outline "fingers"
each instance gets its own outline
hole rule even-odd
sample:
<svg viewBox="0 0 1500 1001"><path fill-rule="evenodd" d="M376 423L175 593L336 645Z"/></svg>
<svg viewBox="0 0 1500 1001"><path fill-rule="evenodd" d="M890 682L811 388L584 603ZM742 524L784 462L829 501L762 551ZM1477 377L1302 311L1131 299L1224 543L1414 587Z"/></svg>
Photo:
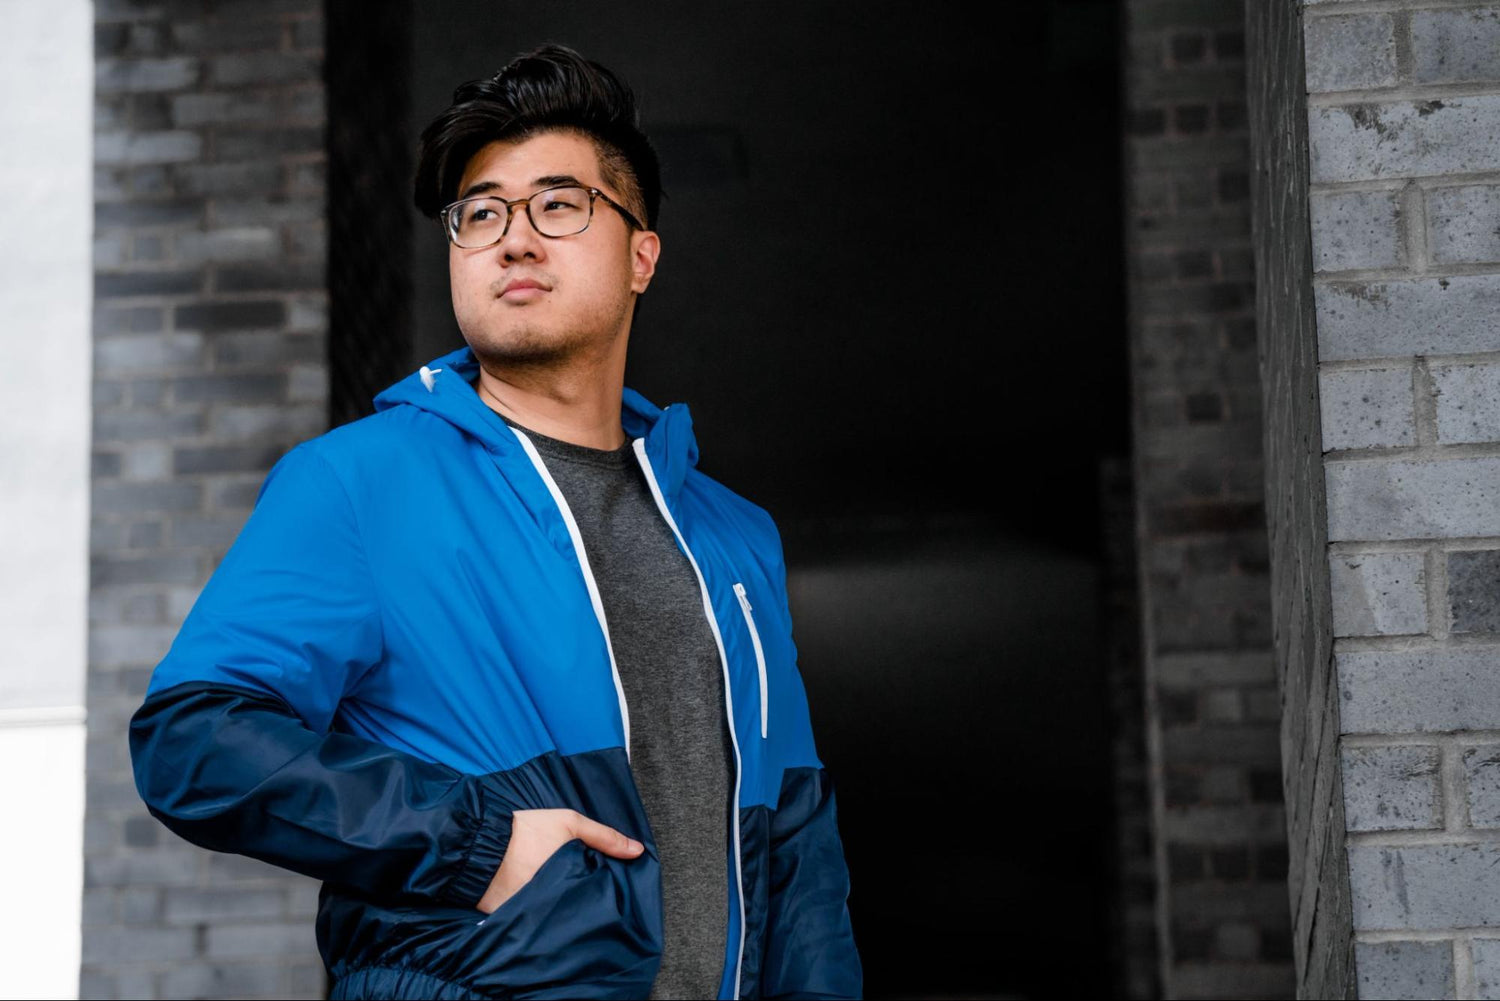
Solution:
<svg viewBox="0 0 1500 1001"><path fill-rule="evenodd" d="M613 828L593 820L581 814L575 813L572 834L587 845L614 857L631 858L643 852L643 845Z"/></svg>

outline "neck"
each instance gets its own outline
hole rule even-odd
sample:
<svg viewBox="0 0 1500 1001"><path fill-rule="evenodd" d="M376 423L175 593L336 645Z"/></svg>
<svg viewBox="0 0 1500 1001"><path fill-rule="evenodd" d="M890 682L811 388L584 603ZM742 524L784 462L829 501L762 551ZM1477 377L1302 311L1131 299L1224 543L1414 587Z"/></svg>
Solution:
<svg viewBox="0 0 1500 1001"><path fill-rule="evenodd" d="M605 450L619 449L628 439L621 425L621 403L623 387L623 363L580 371L559 372L554 370L541 372L495 364L481 359L479 375L474 383L475 391L488 407L518 424L550 437L587 447Z"/></svg>

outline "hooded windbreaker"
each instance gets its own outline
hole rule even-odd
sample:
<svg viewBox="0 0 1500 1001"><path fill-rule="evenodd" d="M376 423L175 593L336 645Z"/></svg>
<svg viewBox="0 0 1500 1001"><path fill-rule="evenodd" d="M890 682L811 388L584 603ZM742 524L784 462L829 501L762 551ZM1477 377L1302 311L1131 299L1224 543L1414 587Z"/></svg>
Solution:
<svg viewBox="0 0 1500 1001"><path fill-rule="evenodd" d="M316 925L318 947L334 981L333 997L647 998L660 963L663 921L659 859L629 763L629 717L602 605L575 521L529 438L486 407L473 388L479 364L467 346L439 358L376 396L375 413L295 446L269 472L246 525L202 591L153 677L128 732L137 786L151 813L181 836L205 848L241 853L323 880ZM833 784L816 752L792 634L780 537L769 514L696 469L697 447L686 405L658 408L626 387L621 419L655 501L700 581L704 611L719 649L734 758L731 804L703 803L703 810L730 809L728 938L718 997L859 998L863 976L847 910L849 879L837 826ZM569 807L642 841L642 855L620 860L570 840L491 915L475 908L501 862L516 809Z"/></svg>

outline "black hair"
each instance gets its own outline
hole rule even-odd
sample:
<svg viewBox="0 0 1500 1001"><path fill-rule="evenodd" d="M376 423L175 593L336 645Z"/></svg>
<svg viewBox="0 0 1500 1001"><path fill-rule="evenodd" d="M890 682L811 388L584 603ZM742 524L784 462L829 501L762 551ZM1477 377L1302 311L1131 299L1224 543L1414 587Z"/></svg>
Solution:
<svg viewBox="0 0 1500 1001"><path fill-rule="evenodd" d="M661 193L658 153L640 128L634 92L609 70L562 45L548 44L516 57L492 77L463 83L455 90L452 104L423 130L414 187L414 204L426 216L436 219L444 206L457 199L457 187L470 159L491 141L524 139L540 132L559 129L577 131L590 138L598 154L603 181L619 191L623 201L648 229L655 229Z"/></svg>

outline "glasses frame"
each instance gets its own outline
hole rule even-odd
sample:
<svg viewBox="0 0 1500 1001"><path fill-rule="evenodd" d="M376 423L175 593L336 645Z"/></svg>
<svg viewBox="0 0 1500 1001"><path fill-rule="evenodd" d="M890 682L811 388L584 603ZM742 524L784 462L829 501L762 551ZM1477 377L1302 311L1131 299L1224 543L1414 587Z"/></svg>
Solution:
<svg viewBox="0 0 1500 1001"><path fill-rule="evenodd" d="M580 184L564 184L541 189L523 198L508 200L492 194L478 195L456 201L445 206L440 212L438 221L450 243L461 250L482 249L496 245L505 238L513 221L516 206L524 204L528 220L537 235L550 239L563 239L580 234L588 229L592 222L595 201L601 199L615 209L635 229L646 231L646 227L629 211L597 187ZM555 236L543 232L538 228L530 207L533 199L546 192L579 188L589 193L589 215L583 227L572 233ZM460 206L482 200L488 200L504 205L507 214L504 226L498 236L492 242L472 247L465 247L457 244L453 222L453 214Z"/></svg>

